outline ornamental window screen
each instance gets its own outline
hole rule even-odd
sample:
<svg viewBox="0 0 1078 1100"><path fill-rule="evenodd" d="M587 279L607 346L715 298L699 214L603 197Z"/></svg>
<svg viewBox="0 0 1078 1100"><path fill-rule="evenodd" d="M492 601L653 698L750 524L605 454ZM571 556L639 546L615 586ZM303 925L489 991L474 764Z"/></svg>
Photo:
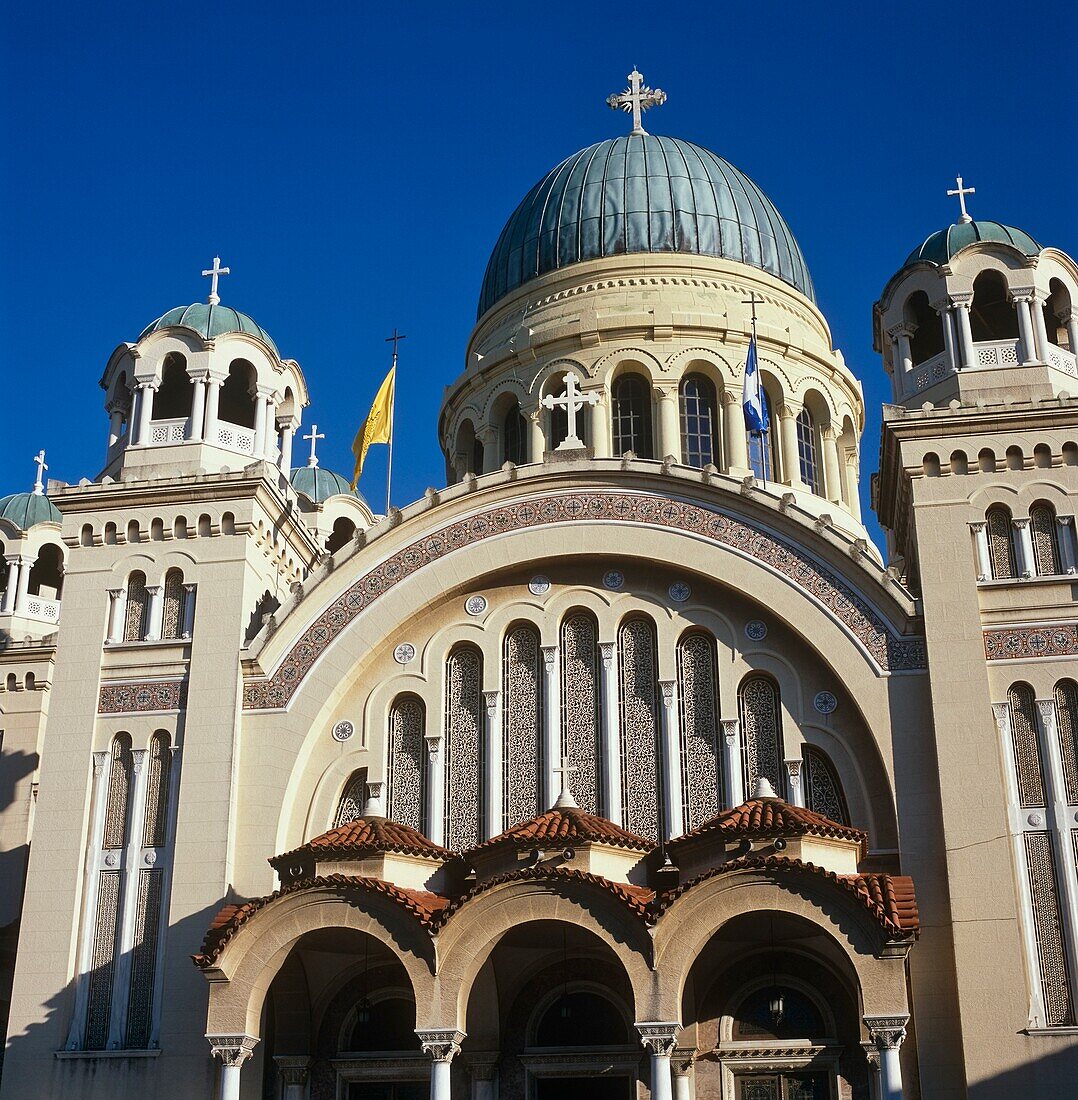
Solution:
<svg viewBox="0 0 1078 1100"><path fill-rule="evenodd" d="M106 1045L110 1024L119 918L121 872L117 870L103 870L98 873L95 923L89 965L89 975L86 1023L83 1038L84 1050L103 1050Z"/></svg>
<svg viewBox="0 0 1078 1100"><path fill-rule="evenodd" d="M1016 575L1016 567L1012 528L1012 521L1010 513L1004 506L989 508L986 514L986 530L992 579L1014 579Z"/></svg>
<svg viewBox="0 0 1078 1100"><path fill-rule="evenodd" d="M822 749L806 744L803 749L803 756L805 775L803 781L808 808L842 825L850 825L850 816L840 779L831 761Z"/></svg>
<svg viewBox="0 0 1078 1100"><path fill-rule="evenodd" d="M1031 507L1029 528L1033 549L1035 572L1037 576L1056 576L1062 572L1055 514L1051 506L1042 502Z"/></svg>
<svg viewBox="0 0 1078 1100"><path fill-rule="evenodd" d="M425 728L425 708L423 702L415 696L403 696L394 701L389 713L388 723L387 784L388 791L387 817L420 831L424 832L425 774L424 762L426 755Z"/></svg>
<svg viewBox="0 0 1078 1100"><path fill-rule="evenodd" d="M478 650L470 646L463 646L451 653L446 668L445 740L446 752L446 785L445 834L447 847L460 851L476 845L482 838L482 822L481 803L485 780L483 751L482 658Z"/></svg>
<svg viewBox="0 0 1078 1100"><path fill-rule="evenodd" d="M506 413L503 424L504 456L504 461L511 462L517 466L527 462L527 446L528 426L518 404L514 403Z"/></svg>
<svg viewBox="0 0 1078 1100"><path fill-rule="evenodd" d="M137 570L129 576L127 584L124 641L141 641L147 632L149 603L145 574Z"/></svg>
<svg viewBox="0 0 1078 1100"><path fill-rule="evenodd" d="M160 848L166 845L168 826L168 800L171 766L171 751L168 734L159 731L151 740L147 756L147 784L142 843L145 848Z"/></svg>
<svg viewBox="0 0 1078 1100"><path fill-rule="evenodd" d="M719 812L723 780L718 728L718 678L714 638L701 632L695 632L680 640L677 651L678 692L682 770L682 787L687 831L695 828Z"/></svg>
<svg viewBox="0 0 1078 1100"><path fill-rule="evenodd" d="M624 623L618 631L618 655L620 679L620 738L623 803L623 822L626 830L656 840L660 834L658 757L657 744L659 731L657 667L657 650L654 626L649 619L635 618Z"/></svg>
<svg viewBox="0 0 1078 1100"><path fill-rule="evenodd" d="M650 459L654 457L652 426L650 385L647 379L635 373L626 373L617 378L613 387L612 422L613 452L617 457L630 450L640 458Z"/></svg>
<svg viewBox="0 0 1078 1100"><path fill-rule="evenodd" d="M184 613L184 600L183 573L178 569L171 569L166 572L164 581L163 600L162 639L179 639L182 633Z"/></svg>
<svg viewBox="0 0 1078 1100"><path fill-rule="evenodd" d="M771 401L765 389L762 394L764 405L768 412L768 429L763 432L748 431L748 445L750 464L755 477L763 481L777 481L782 474L778 457L779 451L775 437L776 423L771 410Z"/></svg>
<svg viewBox="0 0 1078 1100"><path fill-rule="evenodd" d="M158 974L159 946L162 906L163 868L144 868L138 871L138 890L136 904L134 935L131 952L131 972L126 1025L126 1047L130 1049L143 1049L149 1047L152 1031L154 992Z"/></svg>
<svg viewBox="0 0 1078 1100"><path fill-rule="evenodd" d="M571 788L578 805L589 813L600 813L599 762L600 758L600 702L598 628L596 620L588 612L577 610L569 613L562 623L560 643L561 671L561 754L577 769L571 776Z"/></svg>
<svg viewBox="0 0 1078 1100"><path fill-rule="evenodd" d="M687 465L702 468L710 464L722 466L718 414L715 388L711 381L702 374L695 373L685 376L679 388L682 450L682 461Z"/></svg>
<svg viewBox="0 0 1078 1100"><path fill-rule="evenodd" d="M743 739L744 773L748 791L754 794L758 779L762 777L769 780L776 792L781 793L781 775L783 768L783 742L781 728L781 713L778 687L770 677L754 673L743 680L738 692L739 712Z"/></svg>
<svg viewBox="0 0 1078 1100"><path fill-rule="evenodd" d="M814 494L821 494L820 473L816 427L811 413L807 408L803 408L796 418L796 430L801 479Z"/></svg>
<svg viewBox="0 0 1078 1100"><path fill-rule="evenodd" d="M341 795L333 824L334 828L347 824L361 817L366 803L367 775L367 768L362 768L353 772L346 783Z"/></svg>
<svg viewBox="0 0 1078 1100"><path fill-rule="evenodd" d="M505 638L503 661L503 791L502 828L506 829L541 812L540 800L542 767L542 659L538 629L528 624L520 624L510 629Z"/></svg>
<svg viewBox="0 0 1078 1100"><path fill-rule="evenodd" d="M123 732L115 737L111 746L103 843L103 848L113 850L125 848L127 841L128 818L133 762L130 736Z"/></svg>
<svg viewBox="0 0 1078 1100"><path fill-rule="evenodd" d="M1054 844L1051 834L1045 831L1023 833L1041 988L1046 1026L1066 1026L1074 1024L1075 1019L1055 862Z"/></svg>
<svg viewBox="0 0 1078 1100"><path fill-rule="evenodd" d="M1011 686L1008 692L1011 722L1011 730L1019 804L1022 808L1045 806L1045 786L1037 728L1036 706L1033 689L1028 685L1020 683Z"/></svg>
<svg viewBox="0 0 1078 1100"><path fill-rule="evenodd" d="M1056 684L1054 692L1064 785L1067 803L1072 806L1078 805L1078 685L1072 680L1063 680Z"/></svg>

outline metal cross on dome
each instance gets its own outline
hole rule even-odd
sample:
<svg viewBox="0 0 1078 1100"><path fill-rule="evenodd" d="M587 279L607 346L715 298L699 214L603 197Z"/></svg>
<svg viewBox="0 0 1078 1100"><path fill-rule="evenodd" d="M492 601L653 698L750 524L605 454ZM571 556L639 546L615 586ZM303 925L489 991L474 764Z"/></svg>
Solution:
<svg viewBox="0 0 1078 1100"><path fill-rule="evenodd" d="M946 192L948 196L957 196L960 202L961 214L960 222L965 223L970 223L973 219L967 212L965 200L965 195L974 194L976 189L972 187L966 188L963 185L963 179L960 175L956 177L957 189L950 189Z"/></svg>
<svg viewBox="0 0 1078 1100"><path fill-rule="evenodd" d="M215 305L220 303L220 297L218 293L218 284L219 276L230 274L230 267L220 267L220 256L214 256L213 267L202 271L202 277L211 277L211 287L210 294L208 298L208 304Z"/></svg>
<svg viewBox="0 0 1078 1100"><path fill-rule="evenodd" d="M565 373L564 380L566 389L564 394L558 398L548 393L542 400L542 405L546 408L552 410L556 407L565 407L567 415L567 437L558 445L557 450L583 449L584 444L577 434L577 413L586 406L598 404L598 396L595 392L583 393L579 388L579 379L572 371Z"/></svg>
<svg viewBox="0 0 1078 1100"><path fill-rule="evenodd" d="M611 109L624 111L633 115L633 125L631 135L648 136L642 125L642 113L654 106L660 106L667 101L667 94L659 88L653 89L643 84L643 75L634 67L628 78L629 86L623 93L610 95L606 102Z"/></svg>
<svg viewBox="0 0 1078 1100"><path fill-rule="evenodd" d="M40 496L44 495L44 474L48 469L45 459L45 450L40 450L33 460L37 467L37 473L33 490L33 494Z"/></svg>
<svg viewBox="0 0 1078 1100"><path fill-rule="evenodd" d="M308 468L315 468L319 465L316 453L316 444L318 440L325 438L325 434L317 432L317 424L312 424L311 432L301 437L305 440L310 440L311 444L311 451L308 462Z"/></svg>

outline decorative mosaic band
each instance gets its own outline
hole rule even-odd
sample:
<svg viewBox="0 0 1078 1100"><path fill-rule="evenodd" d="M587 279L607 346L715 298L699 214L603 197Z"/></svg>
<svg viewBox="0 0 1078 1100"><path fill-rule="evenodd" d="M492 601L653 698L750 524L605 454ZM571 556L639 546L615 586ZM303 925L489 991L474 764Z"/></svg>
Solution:
<svg viewBox="0 0 1078 1100"><path fill-rule="evenodd" d="M1046 657L1071 656L1078 654L1078 624L1049 624L1031 626L999 628L983 631L986 657L989 661Z"/></svg>
<svg viewBox="0 0 1078 1100"><path fill-rule="evenodd" d="M285 707L322 652L361 612L375 603L381 595L413 573L459 549L508 531L590 521L664 527L691 532L736 550L771 567L816 599L853 633L879 667L885 670L917 670L927 667L924 638L906 638L894 633L880 616L839 577L792 544L711 509L667 498L648 495L596 491L558 494L504 505L456 522L405 547L359 579L330 605L305 631L270 678L244 684L243 709L277 709Z"/></svg>
<svg viewBox="0 0 1078 1100"><path fill-rule="evenodd" d="M100 689L98 714L116 714L167 711L178 711L186 705L187 689L186 680L178 680L109 684L103 684Z"/></svg>

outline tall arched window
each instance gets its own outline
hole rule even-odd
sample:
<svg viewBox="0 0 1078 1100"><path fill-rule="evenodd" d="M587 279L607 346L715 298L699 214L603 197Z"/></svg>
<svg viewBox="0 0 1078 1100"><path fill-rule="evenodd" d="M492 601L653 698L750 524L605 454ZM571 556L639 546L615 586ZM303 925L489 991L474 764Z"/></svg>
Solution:
<svg viewBox="0 0 1078 1100"><path fill-rule="evenodd" d="M338 808L332 824L335 828L361 818L366 803L367 793L367 768L362 768L353 772L345 785L338 803Z"/></svg>
<svg viewBox="0 0 1078 1100"><path fill-rule="evenodd" d="M999 505L989 508L986 514L986 533L988 545L992 579L1014 579L1016 575L1016 568L1011 515L1006 507Z"/></svg>
<svg viewBox="0 0 1078 1100"><path fill-rule="evenodd" d="M477 438L473 442L471 460L471 471L474 475L479 476L484 472L485 450L483 442Z"/></svg>
<svg viewBox="0 0 1078 1100"><path fill-rule="evenodd" d="M387 747L387 784L388 790L387 817L420 831L424 832L425 784L426 771L424 761L426 756L425 733L425 708L423 702L415 696L408 695L396 698L389 712Z"/></svg>
<svg viewBox="0 0 1078 1100"><path fill-rule="evenodd" d="M679 389L683 463L687 465L702 468L710 464L721 466L721 446L715 386L705 375L693 372L682 379Z"/></svg>
<svg viewBox="0 0 1078 1100"><path fill-rule="evenodd" d="M221 388L219 399L219 418L227 423L252 429L255 427L255 401L257 373L252 363L245 360L237 359L230 364L228 376Z"/></svg>
<svg viewBox="0 0 1078 1100"><path fill-rule="evenodd" d="M618 631L618 663L620 678L621 721L620 726L623 814L623 827L638 835L654 839L661 833L657 742L659 729L658 700L658 667L655 629L650 619L635 617L623 623Z"/></svg>
<svg viewBox="0 0 1078 1100"><path fill-rule="evenodd" d="M800 470L800 477L813 493L821 495L820 467L818 455L817 432L812 415L808 408L803 408L796 418L796 429Z"/></svg>
<svg viewBox="0 0 1078 1100"><path fill-rule="evenodd" d="M721 804L723 781L718 724L718 676L714 638L701 631L695 631L680 639L677 651L678 693L680 725L683 799L686 831L691 830L718 813Z"/></svg>
<svg viewBox="0 0 1078 1100"><path fill-rule="evenodd" d="M63 553L59 546L49 543L42 546L30 571L28 585L29 594L42 596L48 599L60 599L62 594L63 574Z"/></svg>
<svg viewBox="0 0 1078 1100"><path fill-rule="evenodd" d="M841 824L850 825L849 811L840 780L831 761L822 749L806 744L803 749L805 775L803 781L806 803L813 811Z"/></svg>
<svg viewBox="0 0 1078 1100"><path fill-rule="evenodd" d="M932 308L924 291L916 291L905 303L904 314L912 333L910 341L910 353L914 365L919 365L936 356L945 349L942 320L938 312Z"/></svg>
<svg viewBox="0 0 1078 1100"><path fill-rule="evenodd" d="M1073 680L1065 679L1056 684L1054 691L1065 789L1067 802L1071 805L1078 804L1078 684Z"/></svg>
<svg viewBox="0 0 1078 1100"><path fill-rule="evenodd" d="M974 293L970 314L972 335L975 341L1017 340L1019 334L1017 313L1014 303L1009 300L1005 278L1001 272L993 270L984 270L975 278L973 286Z"/></svg>
<svg viewBox="0 0 1078 1100"><path fill-rule="evenodd" d="M568 613L561 626L560 648L561 664L561 751L578 770L572 774L571 788L578 805L592 813L600 813L600 701L598 627L595 619L589 612L577 609Z"/></svg>
<svg viewBox="0 0 1078 1100"><path fill-rule="evenodd" d="M518 466L527 462L528 426L525 418L521 411L518 403L514 402L505 415L503 423L504 460Z"/></svg>
<svg viewBox="0 0 1078 1100"><path fill-rule="evenodd" d="M541 812L541 777L543 773L542 716L542 661L539 632L532 624L522 623L511 628L505 636L503 666L503 805L501 828L506 829Z"/></svg>
<svg viewBox="0 0 1078 1100"><path fill-rule="evenodd" d="M482 659L479 650L472 646L460 646L451 653L446 665L445 744L446 774L445 834L447 847L461 851L476 845L482 838L482 797L486 780L483 748Z"/></svg>
<svg viewBox="0 0 1078 1100"><path fill-rule="evenodd" d="M162 639L179 639L182 635L184 615L184 599L183 572L178 569L169 569L164 577L162 635Z"/></svg>
<svg viewBox="0 0 1078 1100"><path fill-rule="evenodd" d="M146 635L149 605L145 574L139 570L130 574L126 588L126 603L124 637L124 641L141 641Z"/></svg>
<svg viewBox="0 0 1078 1100"><path fill-rule="evenodd" d="M777 793L782 794L783 746L780 702L778 686L770 677L762 674L751 674L742 681L738 692L739 712L742 732L744 761L743 769L747 793L751 797L755 790L758 778L767 778Z"/></svg>
<svg viewBox="0 0 1078 1100"><path fill-rule="evenodd" d="M173 351L165 357L162 369L161 385L153 398L153 419L163 420L185 418L191 415L194 386L187 372L186 360L182 354Z"/></svg>
<svg viewBox="0 0 1078 1100"><path fill-rule="evenodd" d="M1008 701L1010 706L1012 739L1019 803L1021 807L1041 807L1045 805L1045 787L1038 734L1034 691L1027 683L1015 683L1008 691Z"/></svg>
<svg viewBox="0 0 1078 1100"><path fill-rule="evenodd" d="M636 373L624 373L615 380L612 391L612 434L613 454L619 456L630 450L639 457L649 459L654 456L652 426L650 385L647 379Z"/></svg>
<svg viewBox="0 0 1078 1100"><path fill-rule="evenodd" d="M151 740L148 755L148 770L143 832L143 847L165 847L167 837L168 797L171 768L171 751L169 737L166 733L158 731Z"/></svg>
<svg viewBox="0 0 1078 1100"><path fill-rule="evenodd" d="M1030 534L1033 547L1035 570L1037 576L1056 576L1062 572L1059 549L1055 511L1049 503L1042 501L1034 504L1030 509Z"/></svg>
<svg viewBox="0 0 1078 1100"><path fill-rule="evenodd" d="M763 394L763 400L768 412L768 430L764 432L748 432L748 444L750 464L755 476L762 481L773 481L781 478L781 465L777 460L779 451L775 435L777 429L770 398L765 390Z"/></svg>

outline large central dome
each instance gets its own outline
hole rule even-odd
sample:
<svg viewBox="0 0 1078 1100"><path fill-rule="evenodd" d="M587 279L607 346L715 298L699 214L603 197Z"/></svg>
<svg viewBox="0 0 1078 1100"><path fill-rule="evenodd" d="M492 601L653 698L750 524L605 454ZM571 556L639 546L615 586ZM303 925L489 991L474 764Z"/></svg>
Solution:
<svg viewBox="0 0 1078 1100"><path fill-rule="evenodd" d="M648 135L629 135L597 143L567 158L537 183L515 210L499 237L486 271L478 309L479 317L510 292L539 276L577 262L630 253L681 253L720 257L753 265L787 282L814 301L811 278L796 240L771 201L749 178L718 155L681 139Z"/></svg>

